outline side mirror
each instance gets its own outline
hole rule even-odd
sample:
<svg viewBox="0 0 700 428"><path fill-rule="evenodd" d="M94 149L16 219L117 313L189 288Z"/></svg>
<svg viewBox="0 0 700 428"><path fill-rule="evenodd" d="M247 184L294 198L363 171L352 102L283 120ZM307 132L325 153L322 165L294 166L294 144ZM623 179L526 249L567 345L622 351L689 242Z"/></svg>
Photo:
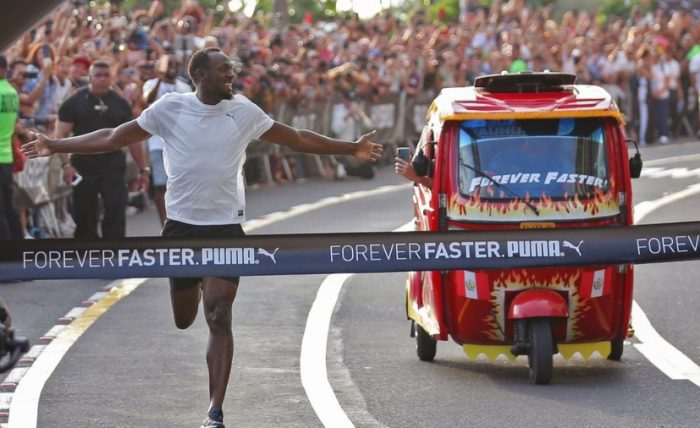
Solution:
<svg viewBox="0 0 700 428"><path fill-rule="evenodd" d="M630 173L631 178L639 178L641 174L643 163L640 153L636 153L634 156L629 159L629 163Z"/></svg>
<svg viewBox="0 0 700 428"><path fill-rule="evenodd" d="M639 147L636 141L632 139L627 139L626 142L631 142L634 144L636 152L634 156L629 159L629 163L630 175L631 178L639 178L641 174L643 163L640 152L639 151Z"/></svg>
<svg viewBox="0 0 700 428"><path fill-rule="evenodd" d="M422 149L419 149L412 161L412 163L416 176L420 177L424 177L428 175L429 164L429 160L425 155Z"/></svg>

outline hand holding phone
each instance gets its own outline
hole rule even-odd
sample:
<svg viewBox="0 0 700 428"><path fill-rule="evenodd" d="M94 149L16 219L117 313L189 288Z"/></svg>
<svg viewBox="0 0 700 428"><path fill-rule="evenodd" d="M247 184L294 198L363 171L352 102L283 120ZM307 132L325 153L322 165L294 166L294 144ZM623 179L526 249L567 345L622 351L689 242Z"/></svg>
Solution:
<svg viewBox="0 0 700 428"><path fill-rule="evenodd" d="M75 187L76 186L82 182L83 178L80 174L76 172L71 182L71 186Z"/></svg>
<svg viewBox="0 0 700 428"><path fill-rule="evenodd" d="M400 147L398 148L397 149L397 157L407 162L410 162L410 148L408 147Z"/></svg>

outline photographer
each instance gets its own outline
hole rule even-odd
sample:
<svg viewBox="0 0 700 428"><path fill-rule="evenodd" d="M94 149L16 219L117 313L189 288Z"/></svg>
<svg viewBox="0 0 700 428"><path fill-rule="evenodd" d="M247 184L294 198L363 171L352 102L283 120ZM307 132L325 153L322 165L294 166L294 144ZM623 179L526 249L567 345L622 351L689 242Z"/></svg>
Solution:
<svg viewBox="0 0 700 428"><path fill-rule="evenodd" d="M27 79L37 78L39 73L30 71L28 69L29 64L23 60L19 59L12 62L9 67L8 79L11 84L19 94L20 108L20 116L25 119L34 119L34 112L35 114L34 104L40 97L48 83L49 77L48 72L46 75L42 75L38 82L34 87L30 89L26 87Z"/></svg>
<svg viewBox="0 0 700 428"><path fill-rule="evenodd" d="M29 350L29 341L25 338L19 337L15 337L15 333L12 327L12 318L8 308L4 301L0 297L0 373L3 373L13 368L18 361L20 356Z"/></svg>
<svg viewBox="0 0 700 428"><path fill-rule="evenodd" d="M8 330L12 328L12 317L10 312L5 302L0 297L0 323ZM5 348L3 347L4 344L0 344L0 348ZM3 354L2 350L0 349L0 355Z"/></svg>

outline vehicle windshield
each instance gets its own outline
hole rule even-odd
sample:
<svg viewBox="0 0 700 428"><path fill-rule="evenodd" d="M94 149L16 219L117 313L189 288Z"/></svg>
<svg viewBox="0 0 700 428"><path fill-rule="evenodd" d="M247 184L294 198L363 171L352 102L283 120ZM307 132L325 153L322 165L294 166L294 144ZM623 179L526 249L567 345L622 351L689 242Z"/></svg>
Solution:
<svg viewBox="0 0 700 428"><path fill-rule="evenodd" d="M512 199L516 198L535 199L568 199L576 196L580 199L593 198L598 192L607 193L609 186L603 119L597 118L584 118L574 119L493 120L466 120L462 122L459 132L459 187L462 194L469 197L483 199ZM503 186L494 186L494 181Z"/></svg>

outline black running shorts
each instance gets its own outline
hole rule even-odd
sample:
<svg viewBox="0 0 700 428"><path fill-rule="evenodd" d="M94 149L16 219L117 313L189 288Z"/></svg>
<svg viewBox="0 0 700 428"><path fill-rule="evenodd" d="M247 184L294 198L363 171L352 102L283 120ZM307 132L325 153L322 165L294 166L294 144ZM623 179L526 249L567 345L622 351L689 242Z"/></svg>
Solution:
<svg viewBox="0 0 700 428"><path fill-rule="evenodd" d="M165 223L162 232L162 237L185 238L236 238L246 236L240 224L218 225L192 225L169 219ZM203 278L193 278L170 278L170 286L172 291L178 291L188 289L197 286ZM240 277L232 277L230 278L223 278L232 281L237 282Z"/></svg>

